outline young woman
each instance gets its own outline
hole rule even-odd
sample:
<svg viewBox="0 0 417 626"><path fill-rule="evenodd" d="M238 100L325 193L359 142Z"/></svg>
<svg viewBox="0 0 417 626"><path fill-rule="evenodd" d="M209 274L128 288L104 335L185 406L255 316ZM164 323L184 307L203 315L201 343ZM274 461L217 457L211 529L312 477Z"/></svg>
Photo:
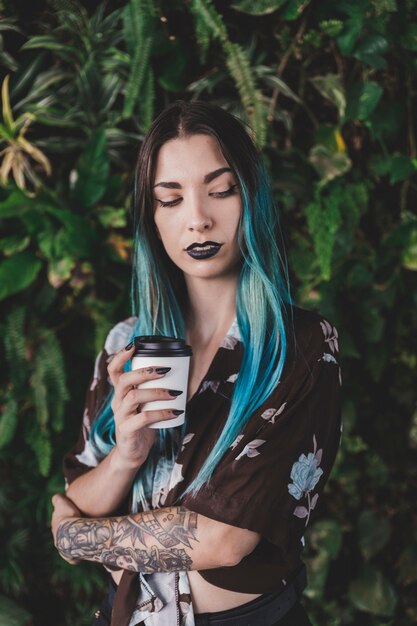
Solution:
<svg viewBox="0 0 417 626"><path fill-rule="evenodd" d="M204 102L175 101L157 117L143 141L138 158L135 188L132 316L113 327L97 359L87 398L79 441L65 457L66 496L55 494L52 528L59 553L73 564L83 559L101 562L111 575L108 593L93 622L115 626L234 625L296 625L311 624L299 600L306 583L301 555L305 531L331 471L340 441L340 374L336 328L319 314L296 307L291 298L278 218L260 152L242 122L222 109ZM167 368L130 370L133 336L155 334L183 337L192 347L185 425L160 430L149 428L149 424L175 416L168 410L140 411L144 403L176 396L164 383ZM158 389L141 389L141 382L161 379Z"/></svg>

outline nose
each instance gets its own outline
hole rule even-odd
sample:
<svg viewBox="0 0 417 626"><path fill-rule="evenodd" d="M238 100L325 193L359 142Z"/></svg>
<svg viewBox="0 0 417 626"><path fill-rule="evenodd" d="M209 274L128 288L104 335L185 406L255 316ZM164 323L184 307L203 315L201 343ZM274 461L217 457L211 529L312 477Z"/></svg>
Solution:
<svg viewBox="0 0 417 626"><path fill-rule="evenodd" d="M202 232L208 230L212 227L212 219L204 208L204 204L202 200L197 197L190 201L190 207L188 219L188 230L191 231Z"/></svg>

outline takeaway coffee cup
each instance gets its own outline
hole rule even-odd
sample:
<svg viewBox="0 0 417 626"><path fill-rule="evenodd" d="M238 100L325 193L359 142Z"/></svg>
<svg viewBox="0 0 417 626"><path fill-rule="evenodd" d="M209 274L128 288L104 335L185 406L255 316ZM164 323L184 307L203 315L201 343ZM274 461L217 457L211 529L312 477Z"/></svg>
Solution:
<svg viewBox="0 0 417 626"><path fill-rule="evenodd" d="M170 367L171 369L163 378L146 381L140 384L137 388L163 388L180 390L184 393L179 396L170 400L145 402L142 406L142 410L177 409L185 411L176 418L161 421L148 425L151 429L168 428L184 424L190 359L192 355L192 348L182 339L172 337L156 335L134 337L135 351L132 357L132 370L147 367Z"/></svg>

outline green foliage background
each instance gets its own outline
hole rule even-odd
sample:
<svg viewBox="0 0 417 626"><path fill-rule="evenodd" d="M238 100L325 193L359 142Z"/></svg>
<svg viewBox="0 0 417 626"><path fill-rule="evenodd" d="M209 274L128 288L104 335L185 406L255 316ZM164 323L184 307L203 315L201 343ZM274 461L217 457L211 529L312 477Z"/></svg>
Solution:
<svg viewBox="0 0 417 626"><path fill-rule="evenodd" d="M76 438L94 358L112 325L130 314L129 295L131 236L130 197L137 147L155 115L175 98L205 98L248 120L267 160L287 242L295 299L304 308L317 308L331 319L340 332L344 397L342 446L316 522L307 532L305 552L310 581L303 600L315 626L378 625L406 626L417 622L417 519L415 507L417 470L416 347L417 326L416 107L417 23L415 0L236 0L229 4L204 0L141 0L77 3L71 0L26 3L9 1L0 4L0 60L4 76L10 74L11 121L3 105L0 150L15 145L15 177L10 169L0 192L1 415L0 420L0 624L7 626L87 626L103 592L104 574L94 565L70 566L55 554L49 532L50 496L63 488L61 457ZM51 174L15 139L27 120L26 139L50 160Z"/></svg>

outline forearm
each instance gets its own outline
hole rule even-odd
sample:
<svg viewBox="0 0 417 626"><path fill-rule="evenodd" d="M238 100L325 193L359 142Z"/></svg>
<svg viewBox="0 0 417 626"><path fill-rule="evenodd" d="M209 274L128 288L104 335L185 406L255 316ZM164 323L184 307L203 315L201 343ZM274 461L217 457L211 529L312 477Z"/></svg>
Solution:
<svg viewBox="0 0 417 626"><path fill-rule="evenodd" d="M112 567L147 573L208 569L236 563L227 531L228 526L179 506L150 511L128 516L94 519L71 518L61 523L58 529L56 544L61 555L66 558L96 561Z"/></svg>
<svg viewBox="0 0 417 626"><path fill-rule="evenodd" d="M99 465L76 479L68 487L66 494L83 514L90 517L100 517L113 514L128 494L139 467L129 467L122 463L118 455L117 449L115 446L108 455L101 461Z"/></svg>

